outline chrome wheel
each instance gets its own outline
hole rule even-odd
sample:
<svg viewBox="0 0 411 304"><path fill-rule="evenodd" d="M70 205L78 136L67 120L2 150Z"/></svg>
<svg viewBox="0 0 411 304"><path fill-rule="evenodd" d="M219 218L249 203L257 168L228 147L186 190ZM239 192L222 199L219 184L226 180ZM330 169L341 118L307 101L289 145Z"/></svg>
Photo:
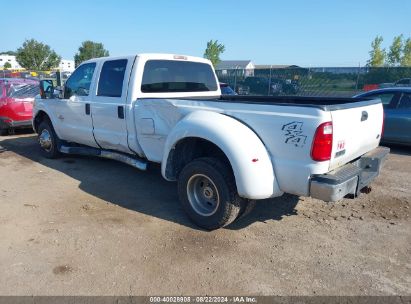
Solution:
<svg viewBox="0 0 411 304"><path fill-rule="evenodd" d="M187 186L187 194L189 202L195 212L203 216L210 216L214 214L217 210L220 203L220 199L219 194L217 188L214 183L210 178L205 175L201 174L197 174L192 176L188 181Z"/></svg>
<svg viewBox="0 0 411 304"><path fill-rule="evenodd" d="M41 148L48 152L50 152L52 148L52 139L50 134L48 130L44 128L39 136L39 141Z"/></svg>

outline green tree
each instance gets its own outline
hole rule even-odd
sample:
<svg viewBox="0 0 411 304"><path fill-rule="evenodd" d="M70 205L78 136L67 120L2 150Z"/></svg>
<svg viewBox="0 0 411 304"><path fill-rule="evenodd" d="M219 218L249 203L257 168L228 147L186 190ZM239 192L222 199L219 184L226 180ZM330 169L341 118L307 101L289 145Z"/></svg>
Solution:
<svg viewBox="0 0 411 304"><path fill-rule="evenodd" d="M214 40L211 40L207 42L207 46L206 49L204 53L204 58L209 59L212 63L214 67L220 62L220 54L221 54L225 51L225 47L223 44L219 43L218 44L218 40L212 41Z"/></svg>
<svg viewBox="0 0 411 304"><path fill-rule="evenodd" d="M109 51L105 49L103 44L91 41L84 41L77 51L79 52L75 54L74 58L76 67L81 63L84 61L94 58L103 57L109 56Z"/></svg>
<svg viewBox="0 0 411 304"><path fill-rule="evenodd" d="M405 42L403 48L403 54L401 60L401 66L411 67L411 38L408 38Z"/></svg>
<svg viewBox="0 0 411 304"><path fill-rule="evenodd" d="M387 60L389 65L392 66L397 66L399 65L401 61L401 57L403 49L403 35L395 36L393 42L389 49L389 51L387 55Z"/></svg>
<svg viewBox="0 0 411 304"><path fill-rule="evenodd" d="M370 54L370 58L367 63L368 66L373 67L380 67L384 65L386 54L385 50L381 48L381 45L383 41L383 39L381 36L377 36L373 41L371 44L372 50L368 53Z"/></svg>
<svg viewBox="0 0 411 304"><path fill-rule="evenodd" d="M32 39L25 41L21 47L17 49L16 60L23 68L31 70L38 70L36 71L45 70L49 70L52 68L57 67L61 59L59 55L47 45Z"/></svg>
<svg viewBox="0 0 411 304"><path fill-rule="evenodd" d="M8 62L7 62L3 65L3 69L9 69L13 66Z"/></svg>

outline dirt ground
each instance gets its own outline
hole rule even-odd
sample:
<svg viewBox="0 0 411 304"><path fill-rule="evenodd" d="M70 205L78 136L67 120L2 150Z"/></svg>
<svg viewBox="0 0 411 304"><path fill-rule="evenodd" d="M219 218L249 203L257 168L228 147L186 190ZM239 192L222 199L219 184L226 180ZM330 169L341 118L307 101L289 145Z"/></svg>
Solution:
<svg viewBox="0 0 411 304"><path fill-rule="evenodd" d="M337 203L325 203L314 199L285 195L279 198L259 202L254 211L247 217L226 228L211 232L202 231L190 223L180 207L175 184L162 180L159 166L154 165L146 173L113 161L82 157L64 157L55 161L41 158L34 133L0 137L0 295L411 295L411 149L394 147L379 177L373 184L373 191L354 200L345 199Z"/></svg>

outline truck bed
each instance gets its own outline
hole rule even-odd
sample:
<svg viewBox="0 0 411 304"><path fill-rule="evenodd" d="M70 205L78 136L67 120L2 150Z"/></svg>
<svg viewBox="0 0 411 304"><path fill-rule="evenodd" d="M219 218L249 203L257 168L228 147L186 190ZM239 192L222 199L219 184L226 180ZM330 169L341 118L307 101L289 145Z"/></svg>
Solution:
<svg viewBox="0 0 411 304"><path fill-rule="evenodd" d="M311 97L289 96L254 96L248 95L244 96L236 95L223 95L218 99L214 99L214 101L253 104L278 105L289 106L315 107L327 111L359 107L380 103L380 99L360 98L347 98L325 97Z"/></svg>

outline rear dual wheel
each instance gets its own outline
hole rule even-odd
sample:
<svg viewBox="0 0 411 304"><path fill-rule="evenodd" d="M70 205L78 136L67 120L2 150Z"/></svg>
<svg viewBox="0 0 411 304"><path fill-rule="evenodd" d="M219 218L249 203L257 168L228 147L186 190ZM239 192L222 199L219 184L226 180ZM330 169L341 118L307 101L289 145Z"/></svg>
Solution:
<svg viewBox="0 0 411 304"><path fill-rule="evenodd" d="M180 174L178 182L178 193L184 209L192 221L199 226L208 230L214 230L228 225L241 215L247 213L250 209L249 201L239 197L231 168L225 163L218 159L205 157L194 160L185 166Z"/></svg>

